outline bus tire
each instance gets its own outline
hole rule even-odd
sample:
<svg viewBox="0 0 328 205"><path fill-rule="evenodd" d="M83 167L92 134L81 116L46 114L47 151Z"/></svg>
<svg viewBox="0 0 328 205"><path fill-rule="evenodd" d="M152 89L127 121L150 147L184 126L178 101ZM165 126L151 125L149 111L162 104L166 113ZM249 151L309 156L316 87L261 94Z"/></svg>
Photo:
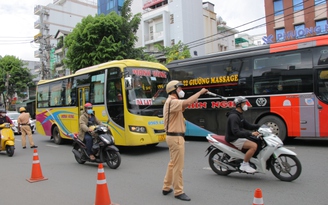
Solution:
<svg viewBox="0 0 328 205"><path fill-rule="evenodd" d="M275 116L271 115L268 115L259 120L258 124L260 125L265 124L273 128L273 133L277 135L283 142L285 141L287 136L286 127L285 123L279 118Z"/></svg>
<svg viewBox="0 0 328 205"><path fill-rule="evenodd" d="M62 144L63 140L60 135L59 130L57 126L55 126L52 133L52 136L54 140L54 143L59 145Z"/></svg>

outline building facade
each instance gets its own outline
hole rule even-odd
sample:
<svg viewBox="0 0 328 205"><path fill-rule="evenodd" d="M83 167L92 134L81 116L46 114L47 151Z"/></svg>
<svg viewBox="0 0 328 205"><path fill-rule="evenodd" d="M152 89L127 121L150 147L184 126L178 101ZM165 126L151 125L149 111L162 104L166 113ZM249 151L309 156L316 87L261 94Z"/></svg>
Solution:
<svg viewBox="0 0 328 205"><path fill-rule="evenodd" d="M39 16L39 18L34 24L34 28L39 30L38 34L34 36L34 41L40 44L39 49L35 51L34 55L36 58L40 58L40 62L41 64L40 69L41 79L48 79L53 77L58 76L58 72L55 68L56 63L61 62L62 59L57 59L55 53L57 41L54 37L60 29L69 32L73 30L77 23L81 22L82 18L83 18L89 15L95 15L97 12L97 5L96 0L54 0L52 4L48 4L47 6L37 5L34 9L34 14Z"/></svg>
<svg viewBox="0 0 328 205"><path fill-rule="evenodd" d="M122 7L124 3L124 0L99 0L97 1L98 9L98 15L100 14L104 14L106 15L113 11L120 15L121 13Z"/></svg>
<svg viewBox="0 0 328 205"><path fill-rule="evenodd" d="M266 43L272 43L291 40L301 38L318 35L327 34L328 29L327 20L328 13L327 8L327 4L326 0L265 0L266 26L267 31L267 35L265 39Z"/></svg>

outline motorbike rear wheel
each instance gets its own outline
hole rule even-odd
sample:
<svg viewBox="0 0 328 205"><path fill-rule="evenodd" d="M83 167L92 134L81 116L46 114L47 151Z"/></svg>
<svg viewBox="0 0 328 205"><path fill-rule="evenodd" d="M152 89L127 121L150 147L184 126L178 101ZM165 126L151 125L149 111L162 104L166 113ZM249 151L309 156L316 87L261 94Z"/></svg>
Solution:
<svg viewBox="0 0 328 205"><path fill-rule="evenodd" d="M6 146L6 152L9 157L12 157L14 154L15 147L13 146Z"/></svg>
<svg viewBox="0 0 328 205"><path fill-rule="evenodd" d="M115 169L119 167L121 163L121 157L119 152L113 150L110 150L106 151L107 156L106 157L106 163L111 169Z"/></svg>
<svg viewBox="0 0 328 205"><path fill-rule="evenodd" d="M221 150L217 149L214 149L209 155L208 162L209 160L209 164L212 170L219 175L221 175L225 176L229 175L232 171L229 170L223 167L222 167L215 162L216 161L220 161L226 163L227 163L227 159L225 159L224 154Z"/></svg>
<svg viewBox="0 0 328 205"><path fill-rule="evenodd" d="M83 157L79 158L78 156L74 155L76 161L80 164L84 164L86 161L81 158ZM81 148L77 145L75 145L74 148L76 150L81 154L82 157L83 155L83 151L81 149L83 148Z"/></svg>
<svg viewBox="0 0 328 205"><path fill-rule="evenodd" d="M272 157L271 164L271 170L274 176L283 181L288 181L288 182L292 181L296 179L300 176L302 169L301 163L300 162L296 156L292 155L281 155L276 159Z"/></svg>

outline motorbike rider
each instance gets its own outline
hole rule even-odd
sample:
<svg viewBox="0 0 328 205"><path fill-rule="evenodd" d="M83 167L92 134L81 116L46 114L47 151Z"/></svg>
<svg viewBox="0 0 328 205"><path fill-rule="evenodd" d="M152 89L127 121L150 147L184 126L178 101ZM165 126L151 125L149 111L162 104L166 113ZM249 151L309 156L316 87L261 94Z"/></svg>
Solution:
<svg viewBox="0 0 328 205"><path fill-rule="evenodd" d="M2 125L4 123L10 123L13 127L13 123L12 121L7 115L6 117L6 113L7 113L5 109L0 109L0 125ZM0 133L0 149L1 147L1 131Z"/></svg>
<svg viewBox="0 0 328 205"><path fill-rule="evenodd" d="M86 103L84 106L84 110L81 116L80 115L79 124L80 122L79 134L78 136L80 140L85 141L87 149L87 153L89 156L90 160L94 161L95 159L95 157L93 153L92 152L93 138L91 134L91 133L93 130L94 129L89 126L96 125L103 125L103 123L96 118L93 111L93 107L91 103Z"/></svg>
<svg viewBox="0 0 328 205"><path fill-rule="evenodd" d="M249 161L256 151L257 149L257 143L247 139L248 137L253 136L258 136L259 132L255 131L251 132L247 130L256 130L261 126L254 124L252 124L246 121L243 116L243 112L247 111L248 107L246 103L247 99L243 96L239 96L234 99L236 109L229 112L225 115L228 117L227 126L225 136L225 140L235 146L240 150L244 149L247 150L245 154L244 161L241 163L240 170L250 173L256 172L256 170L249 165Z"/></svg>

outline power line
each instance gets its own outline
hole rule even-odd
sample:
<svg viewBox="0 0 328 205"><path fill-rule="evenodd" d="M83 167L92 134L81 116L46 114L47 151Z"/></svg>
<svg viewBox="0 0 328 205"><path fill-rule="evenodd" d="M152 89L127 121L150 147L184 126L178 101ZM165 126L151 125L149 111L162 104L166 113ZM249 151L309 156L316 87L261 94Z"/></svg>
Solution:
<svg viewBox="0 0 328 205"><path fill-rule="evenodd" d="M263 26L272 24L280 20L285 19L283 18L293 15L294 17L294 13L291 13L291 14L284 16L283 16L278 19L276 19L267 23L265 23L252 27L248 29L243 30L237 33L226 35L226 36L214 39L203 42L199 42L194 44L196 45L192 45L184 44L186 45L190 48L192 48L207 44L208 43L222 39L236 34L251 30L256 28L263 27ZM202 39L204 39L212 37L234 29L240 27L240 26L233 28L213 35L205 38ZM301 9L303 10L316 6L314 5ZM289 7L283 10L289 9L294 7ZM202 40L201 38L200 40L193 41L196 42ZM269 15L268 16L274 15L274 13ZM309 12L305 14L312 13L313 12ZM259 19L266 18L267 17L263 17ZM302 14L299 15L302 16ZM246 24L241 25L242 26ZM308 1L310 0L306 0ZM324 9L326 9L325 7Z"/></svg>

